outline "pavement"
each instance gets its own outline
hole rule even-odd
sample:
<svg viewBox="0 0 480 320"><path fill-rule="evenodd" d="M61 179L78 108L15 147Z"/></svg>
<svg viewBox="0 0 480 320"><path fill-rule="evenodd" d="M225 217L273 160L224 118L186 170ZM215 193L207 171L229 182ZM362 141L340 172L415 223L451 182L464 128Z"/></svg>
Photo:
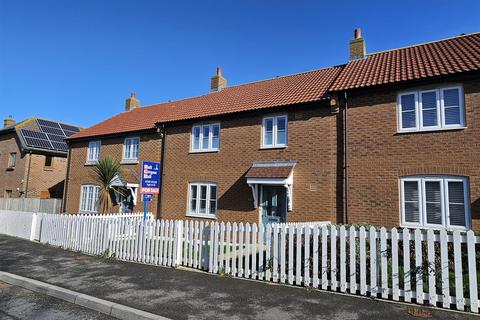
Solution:
<svg viewBox="0 0 480 320"><path fill-rule="evenodd" d="M0 281L0 320L30 319L47 320L74 319L81 320L88 319L103 320L116 319L96 311L83 307L52 297L48 295L35 292L16 286L5 283Z"/></svg>
<svg viewBox="0 0 480 320"><path fill-rule="evenodd" d="M409 314L413 310L425 310L431 319L480 319L477 315L396 303L387 302L380 300L332 293L324 291L279 285L265 282L243 280L191 271L103 259L6 236L0 235L0 270L62 287L74 291L176 320L191 319L264 319L268 320L299 319L419 319Z"/></svg>

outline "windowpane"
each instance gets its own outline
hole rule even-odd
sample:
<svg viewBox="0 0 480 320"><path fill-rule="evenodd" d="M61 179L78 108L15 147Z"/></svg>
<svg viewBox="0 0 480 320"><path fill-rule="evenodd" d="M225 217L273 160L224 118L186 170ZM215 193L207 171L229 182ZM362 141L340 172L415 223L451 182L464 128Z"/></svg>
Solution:
<svg viewBox="0 0 480 320"><path fill-rule="evenodd" d="M273 119L265 119L264 122L264 145L273 145Z"/></svg>
<svg viewBox="0 0 480 320"><path fill-rule="evenodd" d="M200 188L200 204L199 213L206 213L207 195L207 186L205 185L201 185Z"/></svg>
<svg viewBox="0 0 480 320"><path fill-rule="evenodd" d="M277 119L277 145L285 145L286 143L286 118L284 117L280 117L278 118Z"/></svg>
<svg viewBox="0 0 480 320"><path fill-rule="evenodd" d="M213 125L212 128L212 149L218 149L219 147L219 137L220 129L219 125Z"/></svg>
<svg viewBox="0 0 480 320"><path fill-rule="evenodd" d="M195 185L191 185L190 198L191 196L190 205L190 212L196 212L197 202L197 186Z"/></svg>
<svg viewBox="0 0 480 320"><path fill-rule="evenodd" d="M422 101L422 108L423 126L438 126L437 103L437 96L436 91L430 91L421 93Z"/></svg>
<svg viewBox="0 0 480 320"><path fill-rule="evenodd" d="M200 132L201 130L199 126L193 128L193 150L199 150L200 148Z"/></svg>
<svg viewBox="0 0 480 320"><path fill-rule="evenodd" d="M210 130L210 126L206 125L207 126L203 126L203 136L202 149L209 149Z"/></svg>
<svg viewBox="0 0 480 320"><path fill-rule="evenodd" d="M401 98L401 102L402 112L409 111L415 111L415 95L413 94L409 94L407 95L402 95Z"/></svg>
<svg viewBox="0 0 480 320"><path fill-rule="evenodd" d="M459 89L457 88L453 89L449 89L443 90L443 94L444 104L445 107L454 106L459 106L460 104Z"/></svg>
<svg viewBox="0 0 480 320"><path fill-rule="evenodd" d="M216 187L215 185L211 185L210 188L210 204L209 213L211 214L215 214L216 212L216 201L217 197L216 192Z"/></svg>
<svg viewBox="0 0 480 320"><path fill-rule="evenodd" d="M419 198L419 190L417 181L404 181L404 193L405 221L411 223L420 223Z"/></svg>
<svg viewBox="0 0 480 320"><path fill-rule="evenodd" d="M441 203L442 199L441 188L441 181L425 181L425 189L426 211L427 223L432 224L442 224L442 208Z"/></svg>
<svg viewBox="0 0 480 320"><path fill-rule="evenodd" d="M416 116L415 111L410 111L408 112L402 112L402 128L415 128L416 126Z"/></svg>
<svg viewBox="0 0 480 320"><path fill-rule="evenodd" d="M445 117L445 124L448 125L452 125L456 124L460 125L461 123L460 111L460 107L446 107L444 111Z"/></svg>
<svg viewBox="0 0 480 320"><path fill-rule="evenodd" d="M464 189L464 182L448 181L449 212L450 224L456 226L466 226L465 217Z"/></svg>

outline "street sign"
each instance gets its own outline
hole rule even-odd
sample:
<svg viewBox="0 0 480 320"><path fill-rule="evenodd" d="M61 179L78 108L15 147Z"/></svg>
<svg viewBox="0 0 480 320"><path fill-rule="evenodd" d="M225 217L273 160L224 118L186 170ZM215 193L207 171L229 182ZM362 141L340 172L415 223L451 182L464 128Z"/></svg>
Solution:
<svg viewBox="0 0 480 320"><path fill-rule="evenodd" d="M158 194L160 186L160 163L147 161L143 161L142 164L141 194Z"/></svg>
<svg viewBox="0 0 480 320"><path fill-rule="evenodd" d="M143 194L143 202L152 202L153 198L153 194Z"/></svg>

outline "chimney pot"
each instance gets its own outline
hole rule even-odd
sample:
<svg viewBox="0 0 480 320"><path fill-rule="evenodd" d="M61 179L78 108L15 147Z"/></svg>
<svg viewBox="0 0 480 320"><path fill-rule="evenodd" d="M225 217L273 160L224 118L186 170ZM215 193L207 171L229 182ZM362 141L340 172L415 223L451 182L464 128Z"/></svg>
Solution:
<svg viewBox="0 0 480 320"><path fill-rule="evenodd" d="M134 92L132 92L129 98L126 99L125 104L125 111L130 111L136 108L140 107L140 102L136 97L136 93Z"/></svg>
<svg viewBox="0 0 480 320"><path fill-rule="evenodd" d="M361 28L356 28L354 31L354 39L358 39L362 37L361 32Z"/></svg>
<svg viewBox="0 0 480 320"><path fill-rule="evenodd" d="M227 87L227 81L222 75L222 68L217 66L216 75L211 77L211 92L217 92Z"/></svg>
<svg viewBox="0 0 480 320"><path fill-rule="evenodd" d="M7 127L14 125L15 125L16 121L13 119L12 115L10 115L5 119L4 120L4 128Z"/></svg>

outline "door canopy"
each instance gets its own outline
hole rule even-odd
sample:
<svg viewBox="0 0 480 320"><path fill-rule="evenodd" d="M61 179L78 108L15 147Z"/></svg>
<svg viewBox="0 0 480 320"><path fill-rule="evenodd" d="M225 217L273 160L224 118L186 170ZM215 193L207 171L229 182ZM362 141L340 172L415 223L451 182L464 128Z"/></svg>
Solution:
<svg viewBox="0 0 480 320"><path fill-rule="evenodd" d="M258 209L259 187L261 185L273 185L282 186L287 189L287 207L288 211L292 211L292 199L293 177L293 172L296 162L294 161L276 161L274 162L254 162L246 175L247 183L252 189L254 203L254 207Z"/></svg>

